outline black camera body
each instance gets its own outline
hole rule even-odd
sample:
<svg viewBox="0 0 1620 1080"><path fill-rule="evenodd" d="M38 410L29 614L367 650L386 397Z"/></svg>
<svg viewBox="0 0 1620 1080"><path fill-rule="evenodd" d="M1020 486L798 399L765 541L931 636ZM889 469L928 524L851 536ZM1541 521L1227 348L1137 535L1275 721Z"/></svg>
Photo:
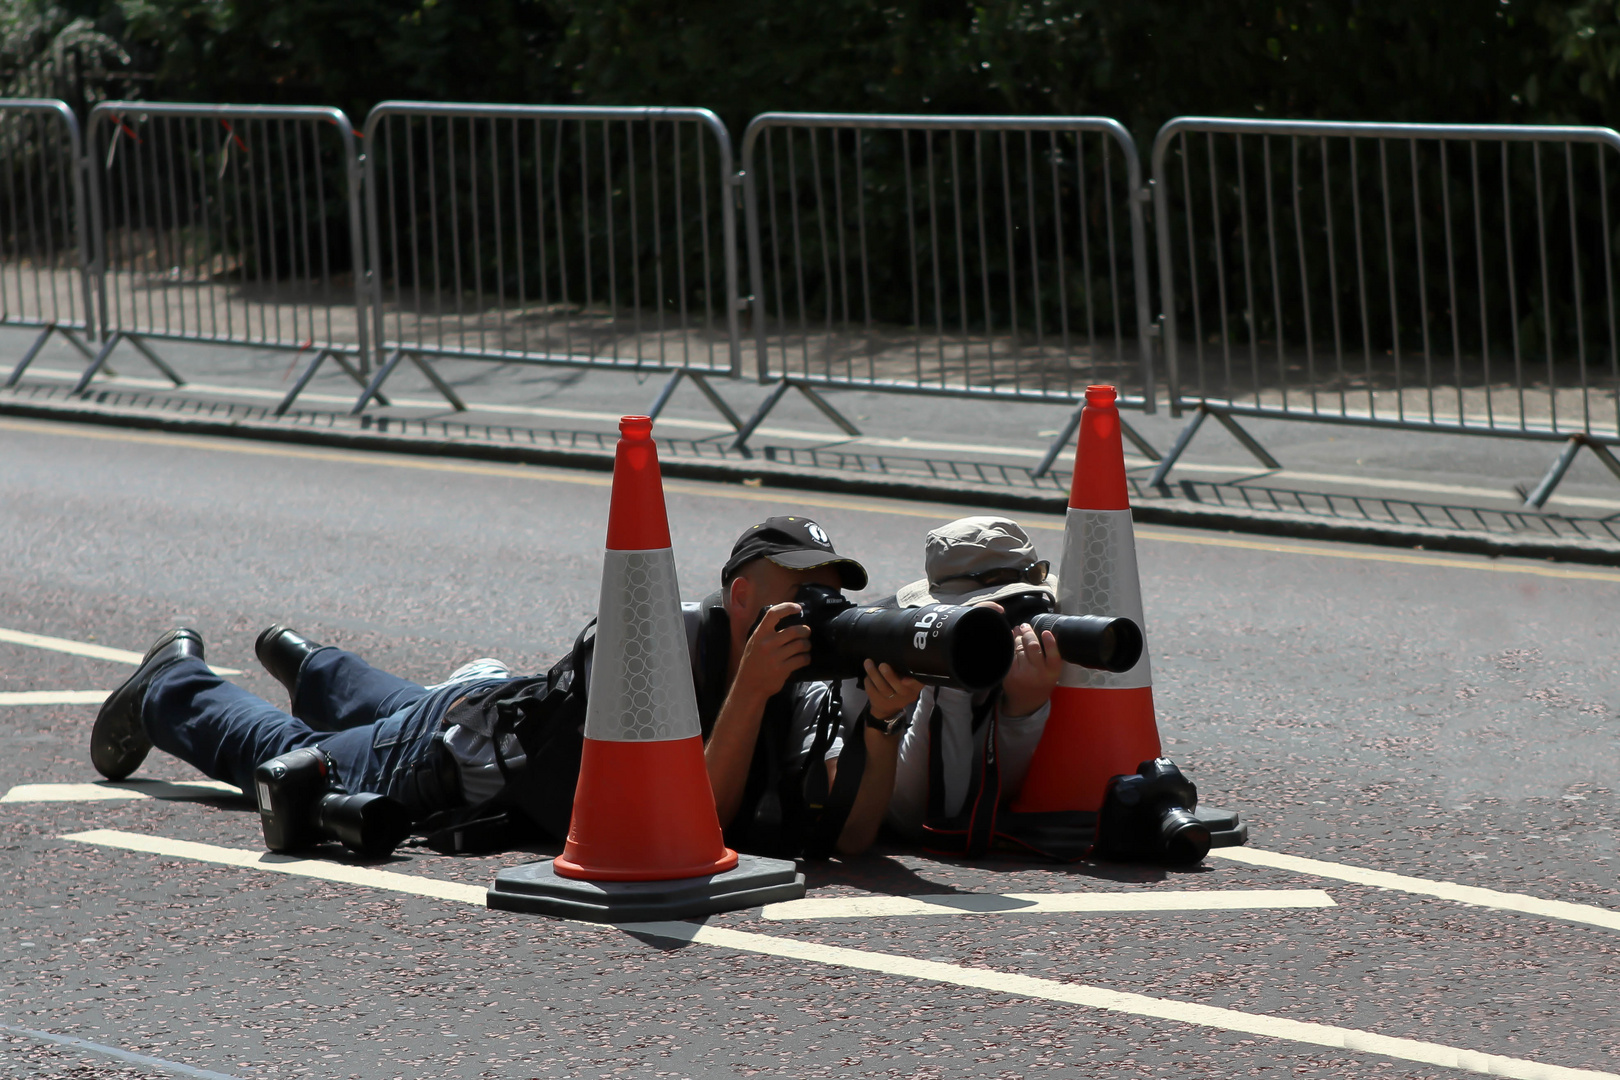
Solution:
<svg viewBox="0 0 1620 1080"><path fill-rule="evenodd" d="M1096 853L1102 857L1124 861L1148 860L1188 866L1202 860L1211 846L1210 828L1194 812L1197 807L1197 789L1167 757L1142 762L1135 774L1119 775L1110 781L1098 821Z"/></svg>
<svg viewBox="0 0 1620 1080"><path fill-rule="evenodd" d="M1056 613L1054 599L1046 592L1032 591L1000 600L1010 627L1028 623L1038 635L1044 631L1052 632L1064 661L1079 666L1118 673L1132 669L1140 659L1145 644L1140 626L1128 618L1090 615L1064 615Z"/></svg>
<svg viewBox="0 0 1620 1080"><path fill-rule="evenodd" d="M809 584L800 586L794 600L801 605L801 613L781 619L778 626L808 625L811 630L811 663L794 674L797 681L856 679L864 675L864 659L887 664L924 683L976 690L989 688L1003 681L1014 659L1011 631L1005 619L989 608L936 604L915 608L859 607L834 587Z"/></svg>
<svg viewBox="0 0 1620 1080"><path fill-rule="evenodd" d="M407 807L393 798L377 794L348 794L339 783L331 757L316 748L302 748L281 755L256 767L254 779L266 848L276 853L310 848L334 840L367 859L386 857L409 835L412 823Z"/></svg>

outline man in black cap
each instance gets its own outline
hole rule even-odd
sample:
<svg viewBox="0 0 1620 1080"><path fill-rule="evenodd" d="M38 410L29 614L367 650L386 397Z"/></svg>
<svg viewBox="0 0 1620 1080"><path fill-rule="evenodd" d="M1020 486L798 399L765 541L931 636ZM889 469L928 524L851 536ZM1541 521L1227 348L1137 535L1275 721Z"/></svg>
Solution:
<svg viewBox="0 0 1620 1080"><path fill-rule="evenodd" d="M568 800L578 759L528 763L520 735L484 723L495 710L472 706L546 697L548 676L515 679L498 660L474 660L437 686L424 687L372 667L354 653L313 642L278 624L261 633L255 647L260 661L289 693L286 712L217 676L205 663L202 637L193 629L177 629L160 636L136 671L102 706L91 735L91 761L101 774L116 781L134 773L155 745L213 777L253 792L257 766L296 749L317 749L347 792L390 795L418 822L440 813L470 810L497 799L516 772L563 789L549 831L566 830ZM701 604L685 605L710 775L722 823L746 850L800 853L806 846L851 853L864 849L875 835L892 790L900 735L921 685L869 663L864 691L851 683L847 695L824 683L787 681L809 661L809 628L780 623L800 610L792 599L802 583L864 589L868 577L860 564L836 554L823 528L806 518L772 518L744 532L721 574L723 591ZM846 753L843 737L849 716L866 720L856 752ZM588 647L581 676L575 687L589 686ZM818 750L826 765L811 770L807 763ZM843 785L837 783L839 761L846 762Z"/></svg>
<svg viewBox="0 0 1620 1080"><path fill-rule="evenodd" d="M886 665L865 661L865 679L838 684L793 679L810 661L810 628L793 620L802 609L795 599L801 586L818 585L858 591L866 587L867 575L860 563L837 554L824 528L806 517L772 517L741 534L721 574L721 590L699 604L683 604L705 744L706 761L720 819L732 847L768 854L855 854L868 847L876 835L893 789L899 744L922 685Z"/></svg>

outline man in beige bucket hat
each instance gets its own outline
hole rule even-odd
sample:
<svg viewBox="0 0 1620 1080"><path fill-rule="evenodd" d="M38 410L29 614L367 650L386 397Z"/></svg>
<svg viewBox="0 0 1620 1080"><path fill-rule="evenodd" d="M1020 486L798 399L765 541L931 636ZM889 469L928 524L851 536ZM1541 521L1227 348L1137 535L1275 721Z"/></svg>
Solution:
<svg viewBox="0 0 1620 1080"><path fill-rule="evenodd" d="M895 598L902 608L934 603L998 605L1014 623L1014 664L1000 687L977 693L946 687L925 687L913 708L913 718L900 746L898 772L885 823L910 840L922 837L924 820L955 818L963 811L974 777L982 764L991 711L996 710L996 753L1002 802L1015 797L1044 729L1051 695L1064 666L1051 632L1037 635L1019 614L1055 610L1056 580L1024 530L1014 521L996 515L961 518L931 531L925 539L925 578L902 587ZM939 791L930 783L936 738Z"/></svg>

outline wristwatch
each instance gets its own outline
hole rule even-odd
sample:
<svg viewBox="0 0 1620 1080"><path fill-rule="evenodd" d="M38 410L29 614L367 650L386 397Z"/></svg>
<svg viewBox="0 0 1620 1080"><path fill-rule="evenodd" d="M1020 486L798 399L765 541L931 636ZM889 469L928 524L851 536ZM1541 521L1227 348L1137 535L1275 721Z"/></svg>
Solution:
<svg viewBox="0 0 1620 1080"><path fill-rule="evenodd" d="M873 716L868 708L865 712L865 725L887 737L897 735L908 729L911 723L911 712L910 708L904 708L887 720L878 720Z"/></svg>

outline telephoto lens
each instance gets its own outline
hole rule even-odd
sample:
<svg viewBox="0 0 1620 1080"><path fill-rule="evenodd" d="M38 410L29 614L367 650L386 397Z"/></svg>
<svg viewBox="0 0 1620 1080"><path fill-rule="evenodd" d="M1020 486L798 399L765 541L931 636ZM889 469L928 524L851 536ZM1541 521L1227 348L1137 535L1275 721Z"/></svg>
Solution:
<svg viewBox="0 0 1620 1080"><path fill-rule="evenodd" d="M1038 636L1044 631L1052 632L1057 642L1059 653L1066 662L1080 666L1113 672L1125 672L1136 666L1143 650L1143 636L1139 626L1130 619L1093 615L1061 615L1054 611L1055 601L1049 592L1033 591L1003 598L999 602L1008 623L1014 627L1028 622Z"/></svg>
<svg viewBox="0 0 1620 1080"><path fill-rule="evenodd" d="M902 609L856 606L833 587L803 584L794 599L803 607L802 614L783 619L779 625L805 624L811 628L811 664L794 674L799 681L856 678L864 675L864 660L884 663L924 683L952 686L975 691L995 686L1005 678L1014 657L1010 627L1000 614L989 608L938 604Z"/></svg>
<svg viewBox="0 0 1620 1080"><path fill-rule="evenodd" d="M396 800L380 794L347 794L338 787L330 759L320 749L301 748L269 760L255 770L255 785L266 848L275 852L300 850L334 839L362 857L377 858L390 854L409 834L412 822L407 808Z"/></svg>
<svg viewBox="0 0 1620 1080"><path fill-rule="evenodd" d="M1143 650L1143 635L1137 624L1128 618L1090 615L1037 614L1027 620L1035 632L1051 631L1057 642L1059 652L1066 662L1080 666L1118 673L1127 671L1136 666Z"/></svg>

